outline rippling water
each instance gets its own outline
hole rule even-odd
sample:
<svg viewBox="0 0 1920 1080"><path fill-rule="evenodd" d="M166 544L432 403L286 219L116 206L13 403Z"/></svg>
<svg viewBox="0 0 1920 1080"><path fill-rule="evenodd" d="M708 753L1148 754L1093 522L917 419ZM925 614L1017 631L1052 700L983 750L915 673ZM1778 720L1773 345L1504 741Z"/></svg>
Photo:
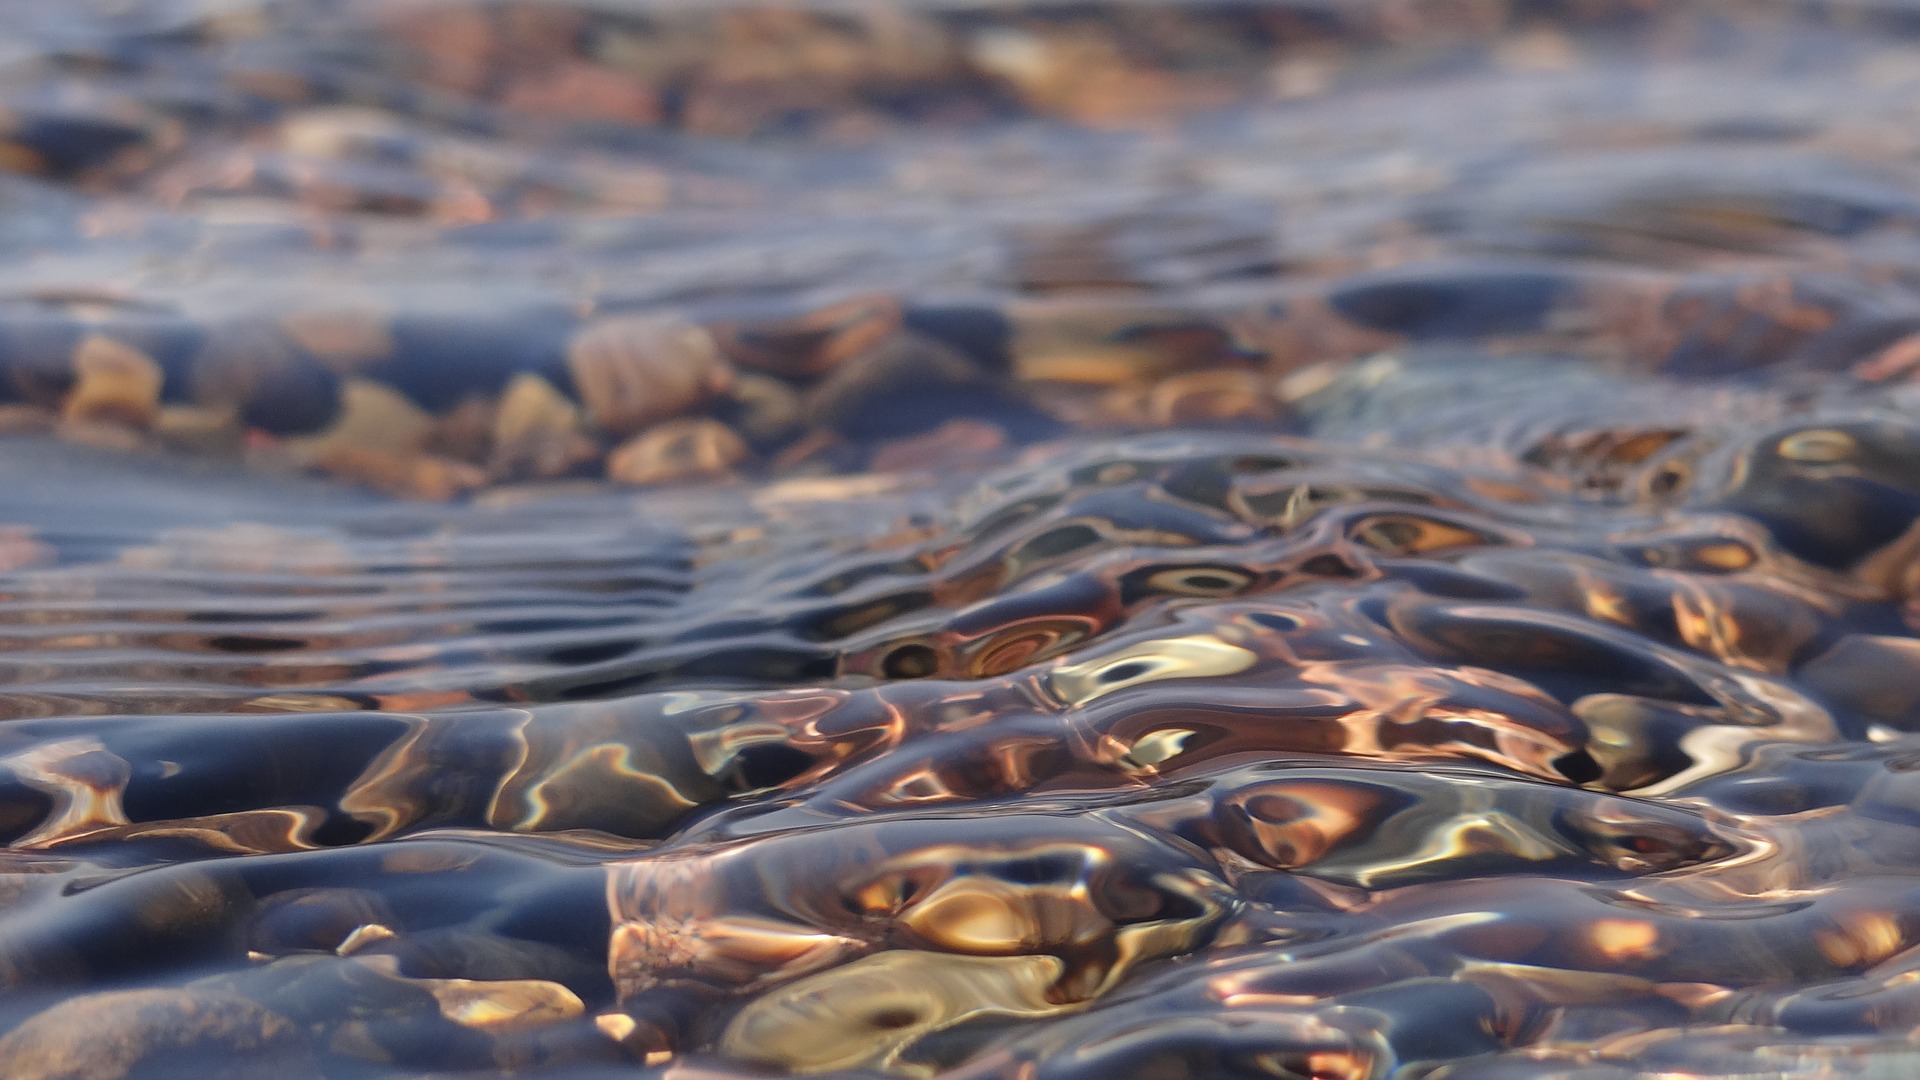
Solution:
<svg viewBox="0 0 1920 1080"><path fill-rule="evenodd" d="M0 1072L14 1078L763 1077L796 1074L1026 1080L1900 1077L1920 1062L1920 417L1920 9L1892 1L1410 0L1080 3L238 0L0 1L0 968Z"/></svg>

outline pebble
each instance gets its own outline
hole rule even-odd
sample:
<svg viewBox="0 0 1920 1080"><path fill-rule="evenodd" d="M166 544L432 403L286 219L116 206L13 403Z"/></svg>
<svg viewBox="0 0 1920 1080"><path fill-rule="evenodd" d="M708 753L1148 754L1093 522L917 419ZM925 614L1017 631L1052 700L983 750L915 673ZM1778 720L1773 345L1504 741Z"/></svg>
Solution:
<svg viewBox="0 0 1920 1080"><path fill-rule="evenodd" d="M751 452L738 434L720 422L709 418L684 418L665 422L642 433L618 447L607 459L607 477L617 482L636 485L669 483L724 474L748 458Z"/></svg>
<svg viewBox="0 0 1920 1080"><path fill-rule="evenodd" d="M77 345L71 361L78 380L62 407L62 418L70 423L109 422L140 429L149 426L158 414L161 388L164 377L159 364L141 351L103 335L90 334Z"/></svg>
<svg viewBox="0 0 1920 1080"><path fill-rule="evenodd" d="M616 315L593 322L579 332L567 346L566 363L592 426L615 435L630 435L659 420L681 414L728 389L733 373L708 330L672 315Z"/></svg>
<svg viewBox="0 0 1920 1080"><path fill-rule="evenodd" d="M188 1075L204 1080L322 1080L301 1032L284 1017L242 997L193 989L158 989L100 993L67 1000L32 1017L0 1040L0 1059L10 1080L151 1080Z"/></svg>

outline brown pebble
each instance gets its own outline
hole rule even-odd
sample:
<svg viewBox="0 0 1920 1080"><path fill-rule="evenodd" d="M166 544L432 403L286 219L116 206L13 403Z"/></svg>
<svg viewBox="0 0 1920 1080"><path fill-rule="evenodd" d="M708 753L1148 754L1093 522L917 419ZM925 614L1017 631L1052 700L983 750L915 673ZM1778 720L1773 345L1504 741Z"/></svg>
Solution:
<svg viewBox="0 0 1920 1080"><path fill-rule="evenodd" d="M9 1080L128 1080L186 1075L206 1080L318 1080L321 1076L298 1029L284 1017L240 996L188 989L115 991L66 1000L28 1019L0 1041L0 1059Z"/></svg>
<svg viewBox="0 0 1920 1080"><path fill-rule="evenodd" d="M61 408L63 420L75 423L114 423L136 428L149 426L159 411L159 399L164 376L159 364L141 351L101 334L89 334L76 346L72 359L77 382Z"/></svg>
<svg viewBox="0 0 1920 1080"><path fill-rule="evenodd" d="M712 331L724 355L740 366L786 377L816 376L831 370L899 331L904 313L898 299L881 293L848 299L793 318L739 321L716 325Z"/></svg>
<svg viewBox="0 0 1920 1080"><path fill-rule="evenodd" d="M340 416L322 434L287 441L286 446L295 459L335 476L395 496L442 501L487 483L486 471L468 463L436 456L425 451L435 431L435 419L395 389L369 379L353 378L342 384Z"/></svg>
<svg viewBox="0 0 1920 1080"><path fill-rule="evenodd" d="M630 434L658 420L680 414L725 390L731 382L731 369L721 355L712 335L702 327L670 315L619 315L595 321L580 331L568 345L566 361L589 420L596 428L618 435Z"/></svg>
<svg viewBox="0 0 1920 1080"><path fill-rule="evenodd" d="M559 430L570 431L577 430L581 422L579 411L571 401L549 382L537 374L523 372L514 376L503 391L494 417L493 438L496 444L513 442L538 432Z"/></svg>
<svg viewBox="0 0 1920 1080"><path fill-rule="evenodd" d="M435 422L433 418L399 391L372 379L347 379L340 391L341 413L327 430L309 439L290 441L291 445L309 445L318 453L336 449L378 450L403 455L420 451L430 438Z"/></svg>
<svg viewBox="0 0 1920 1080"><path fill-rule="evenodd" d="M615 450L607 460L607 474L610 479L627 484L650 484L667 483L723 474L747 458L750 452L744 441L727 426L709 418L686 418L666 422L640 434Z"/></svg>
<svg viewBox="0 0 1920 1080"><path fill-rule="evenodd" d="M46 157L38 151L18 141L7 139L0 139L0 170L35 176L45 175L51 171Z"/></svg>
<svg viewBox="0 0 1920 1080"><path fill-rule="evenodd" d="M585 436L579 409L546 379L531 373L520 373L508 384L495 411L488 470L496 478L529 479L563 476L600 453L597 445Z"/></svg>
<svg viewBox="0 0 1920 1080"><path fill-rule="evenodd" d="M1115 386L1137 383L1239 359L1242 346L1228 328L1193 313L1106 302L1040 301L1015 306L1010 312L1014 327L1013 372L1021 382L1052 382Z"/></svg>

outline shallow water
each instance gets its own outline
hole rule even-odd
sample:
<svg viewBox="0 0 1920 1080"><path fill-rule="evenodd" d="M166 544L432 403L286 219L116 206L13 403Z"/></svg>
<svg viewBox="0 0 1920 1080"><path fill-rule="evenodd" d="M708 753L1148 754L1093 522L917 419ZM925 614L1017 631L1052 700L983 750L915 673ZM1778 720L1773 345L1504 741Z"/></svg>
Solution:
<svg viewBox="0 0 1920 1080"><path fill-rule="evenodd" d="M0 18L0 774L0 1058L9 1077L860 1076L999 1078L1899 1077L1913 1072L1920 1015L1920 561L1920 11L1902 4L1439 0L994 4L14 2Z"/></svg>

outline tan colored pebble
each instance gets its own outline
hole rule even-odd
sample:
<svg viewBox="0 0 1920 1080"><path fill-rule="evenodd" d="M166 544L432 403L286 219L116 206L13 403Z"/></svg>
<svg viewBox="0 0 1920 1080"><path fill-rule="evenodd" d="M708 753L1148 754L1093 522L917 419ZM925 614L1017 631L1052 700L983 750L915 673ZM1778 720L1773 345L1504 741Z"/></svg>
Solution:
<svg viewBox="0 0 1920 1080"><path fill-rule="evenodd" d="M461 979L411 980L421 984L435 997L444 1018L465 1027L486 1031L506 1032L540 1027L582 1016L585 1010L582 1000L563 985L545 980L510 980L484 981Z"/></svg>
<svg viewBox="0 0 1920 1080"><path fill-rule="evenodd" d="M337 955L350 956L359 951L381 942L393 939L397 936L390 928L375 922L356 927L336 948Z"/></svg>
<svg viewBox="0 0 1920 1080"><path fill-rule="evenodd" d="M342 384L340 414L327 430L317 435L287 440L285 446L295 461L387 494L440 502L487 484L487 472L469 463L432 455L425 450L437 428L435 419L395 389L372 380L351 377Z"/></svg>
<svg viewBox="0 0 1920 1080"><path fill-rule="evenodd" d="M179 1067L224 1080L321 1080L301 1032L287 1018L243 997L194 989L152 989L108 992L69 999L36 1014L0 1040L0 1061L9 1080L120 1080L161 1074L160 1070Z"/></svg>
<svg viewBox="0 0 1920 1080"><path fill-rule="evenodd" d="M596 428L618 435L630 434L658 420L681 414L728 388L733 373L706 329L672 315L620 315L597 320L580 331L568 345L566 361L589 420Z"/></svg>
<svg viewBox="0 0 1920 1080"><path fill-rule="evenodd" d="M77 345L71 358L77 381L62 407L62 419L71 422L108 422L141 429L150 425L159 411L159 401L164 375L158 363L137 349L100 334L89 334Z"/></svg>
<svg viewBox="0 0 1920 1080"><path fill-rule="evenodd" d="M547 380L536 374L524 372L513 377L503 393L495 415L492 436L496 446L513 443L543 433L560 431L574 432L579 430L582 420L578 408Z"/></svg>
<svg viewBox="0 0 1920 1080"><path fill-rule="evenodd" d="M489 472L496 477L521 478L544 478L560 476L598 455L600 448L583 434L583 419L577 406L547 380L533 373L520 373L510 381L493 416Z"/></svg>
<svg viewBox="0 0 1920 1080"><path fill-rule="evenodd" d="M810 1074L865 1066L888 1069L895 1054L915 1040L971 1017L990 1016L1036 1018L1072 1010L1076 1006L1059 1002L1053 992L1065 965L1053 956L968 956L909 950L894 950L878 953L778 988L753 1000L737 1014L721 1035L718 1048L726 1055Z"/></svg>
<svg viewBox="0 0 1920 1080"><path fill-rule="evenodd" d="M1116 386L1161 378L1182 371L1217 364L1236 352L1236 339L1229 329L1189 312L1143 308L1137 305L1079 301L1038 301L1017 305L1008 311L1014 324L1013 375L1022 382L1056 382Z"/></svg>
<svg viewBox="0 0 1920 1080"><path fill-rule="evenodd" d="M594 1021L596 1029L611 1040L617 1043L622 1042L637 1030L638 1024L632 1017L624 1013L609 1013L596 1016Z"/></svg>
<svg viewBox="0 0 1920 1080"><path fill-rule="evenodd" d="M887 294L868 294L841 301L792 318L730 322L717 325L712 331L724 355L741 366L785 377L819 376L900 331L904 316L899 300Z"/></svg>
<svg viewBox="0 0 1920 1080"><path fill-rule="evenodd" d="M288 441L296 450L304 446L321 455L337 451L379 451L391 454L411 454L420 451L430 438L435 425L434 418L394 388L368 379L353 378L345 381L340 388L341 411L332 425L319 435Z"/></svg>
<svg viewBox="0 0 1920 1080"><path fill-rule="evenodd" d="M607 459L607 476L618 482L632 484L667 483L723 474L746 459L750 452L742 439L727 426L709 418L687 418L666 422L644 432L617 448Z"/></svg>

